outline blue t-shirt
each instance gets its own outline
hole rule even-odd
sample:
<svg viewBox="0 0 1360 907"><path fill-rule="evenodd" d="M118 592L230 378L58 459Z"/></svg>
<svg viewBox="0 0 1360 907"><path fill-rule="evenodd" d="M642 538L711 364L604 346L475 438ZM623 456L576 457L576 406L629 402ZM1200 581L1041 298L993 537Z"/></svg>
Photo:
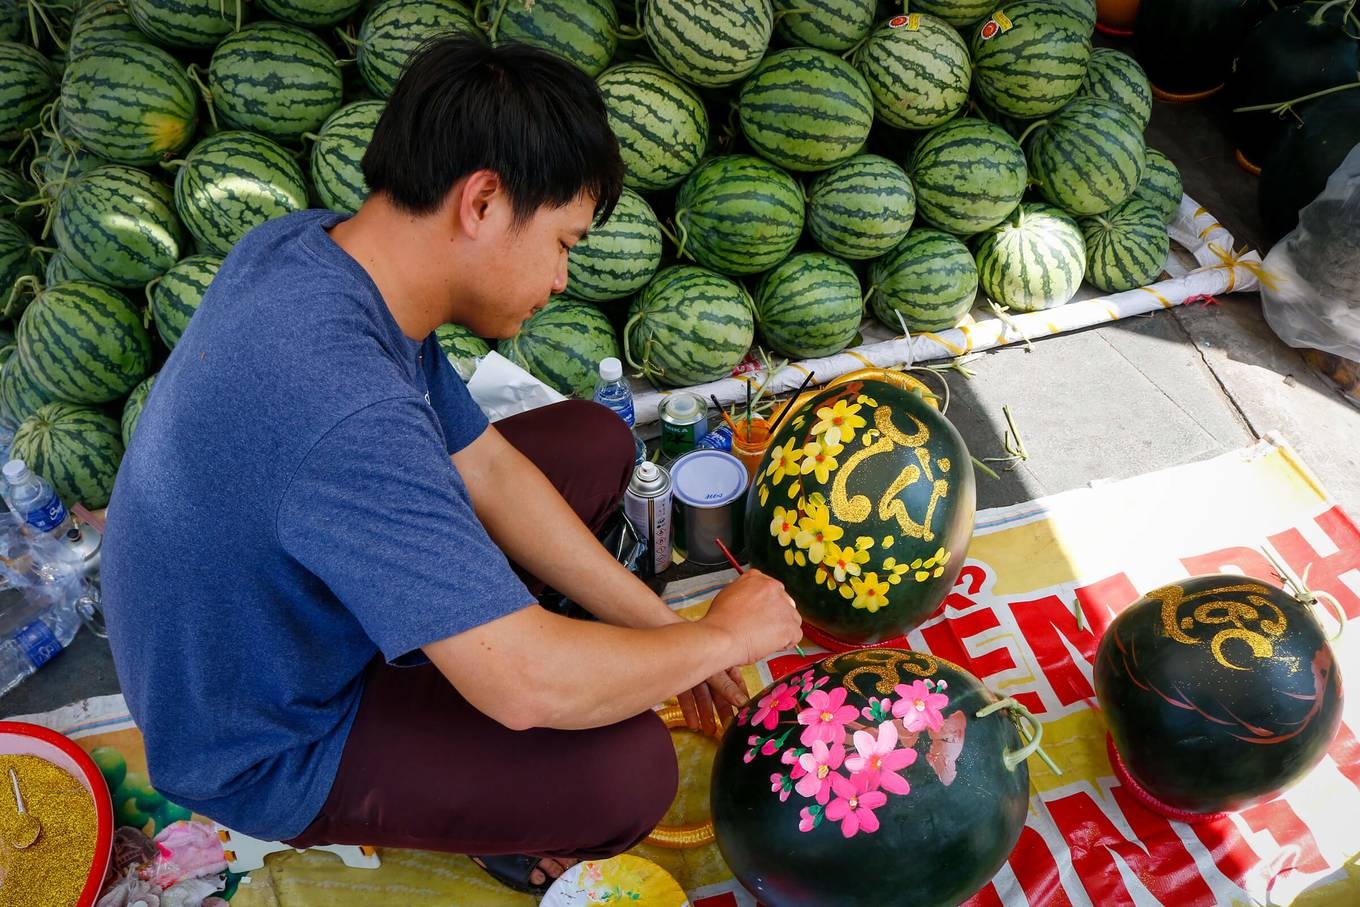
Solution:
<svg viewBox="0 0 1360 907"><path fill-rule="evenodd" d="M330 239L326 229L341 219L331 212L304 211L254 229L232 250L154 384L112 492L102 556L102 592L117 671L131 713L144 735L151 781L167 798L250 835L278 840L300 834L320 810L330 790L362 690L364 667L380 652L388 661L517 610L534 601L482 526L449 456L479 437L488 424L431 335L421 344L403 335L366 272Z"/></svg>

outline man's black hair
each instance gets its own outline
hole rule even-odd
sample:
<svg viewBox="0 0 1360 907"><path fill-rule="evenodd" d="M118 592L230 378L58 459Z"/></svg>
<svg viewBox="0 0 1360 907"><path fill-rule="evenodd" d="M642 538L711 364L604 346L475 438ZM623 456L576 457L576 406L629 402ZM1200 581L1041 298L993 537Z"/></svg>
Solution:
<svg viewBox="0 0 1360 907"><path fill-rule="evenodd" d="M418 216L435 212L457 180L483 168L496 172L506 188L516 225L524 224L541 206L564 207L584 192L595 199L596 221L607 220L621 192L624 168L600 93L590 77L569 62L529 45L509 43L494 47L480 34L450 34L427 41L412 57L395 86L361 163L370 192L382 192L398 207Z"/></svg>

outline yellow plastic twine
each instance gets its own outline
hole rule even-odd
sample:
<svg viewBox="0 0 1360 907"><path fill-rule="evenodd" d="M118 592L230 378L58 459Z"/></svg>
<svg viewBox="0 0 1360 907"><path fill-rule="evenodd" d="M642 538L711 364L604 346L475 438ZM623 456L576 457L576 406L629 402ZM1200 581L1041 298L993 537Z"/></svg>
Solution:
<svg viewBox="0 0 1360 907"><path fill-rule="evenodd" d="M1273 289L1278 288L1278 282L1264 267L1260 261L1246 260L1240 257L1246 251L1245 247L1241 252L1225 250L1216 243L1209 242L1206 247L1220 260L1220 264L1211 266L1211 269L1226 269L1229 273L1229 282L1225 292L1233 292L1236 284L1236 268L1240 267L1252 275L1262 287Z"/></svg>
<svg viewBox="0 0 1360 907"><path fill-rule="evenodd" d="M692 849L712 843L716 838L711 818L700 821L676 825L659 824L645 839L646 843L669 849ZM683 711L677 706L668 706L657 713L668 729L687 729ZM714 739L721 740L724 728L720 726L715 732Z"/></svg>

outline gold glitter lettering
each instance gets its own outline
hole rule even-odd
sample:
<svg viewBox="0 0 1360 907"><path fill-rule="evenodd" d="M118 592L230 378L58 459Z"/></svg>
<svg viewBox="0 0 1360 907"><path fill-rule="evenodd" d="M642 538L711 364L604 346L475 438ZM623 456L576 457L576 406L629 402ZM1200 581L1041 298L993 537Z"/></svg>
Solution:
<svg viewBox="0 0 1360 907"><path fill-rule="evenodd" d="M938 671L939 663L934 657L924 653L885 649L841 653L831 657L822 662L828 671L839 671L842 665L868 661L870 664L859 664L844 674L841 681L844 686L857 688L856 678L867 674L878 678L874 686L878 693L885 696L893 693L897 685L903 683L902 671L920 677L930 677Z"/></svg>
<svg viewBox="0 0 1360 907"><path fill-rule="evenodd" d="M1187 596L1181 586L1172 585L1150 592L1148 596L1160 602L1163 631L1169 638L1186 645L1200 645L1206 641L1190 634L1198 628L1225 627L1216 631L1207 642L1214 659L1223 667L1234 670L1247 670L1251 668L1233 662L1223 651L1225 644L1235 639L1244 642L1256 659L1274 657L1273 640L1279 638L1287 628L1287 617L1269 598L1269 589L1259 584L1247 583L1213 589ZM1217 596L1241 592L1247 598L1246 602L1226 600ZM1182 614L1182 608L1204 598L1188 615Z"/></svg>

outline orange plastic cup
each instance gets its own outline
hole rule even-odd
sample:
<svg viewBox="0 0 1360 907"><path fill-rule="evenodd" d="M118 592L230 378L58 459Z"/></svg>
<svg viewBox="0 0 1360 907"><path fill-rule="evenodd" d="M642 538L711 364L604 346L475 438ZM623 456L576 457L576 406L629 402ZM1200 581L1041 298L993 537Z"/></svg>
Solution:
<svg viewBox="0 0 1360 907"><path fill-rule="evenodd" d="M753 482L770 441L769 423L764 418L756 417L748 423L745 419L736 421L736 429L732 434L731 453L743 462L748 472L748 485Z"/></svg>

